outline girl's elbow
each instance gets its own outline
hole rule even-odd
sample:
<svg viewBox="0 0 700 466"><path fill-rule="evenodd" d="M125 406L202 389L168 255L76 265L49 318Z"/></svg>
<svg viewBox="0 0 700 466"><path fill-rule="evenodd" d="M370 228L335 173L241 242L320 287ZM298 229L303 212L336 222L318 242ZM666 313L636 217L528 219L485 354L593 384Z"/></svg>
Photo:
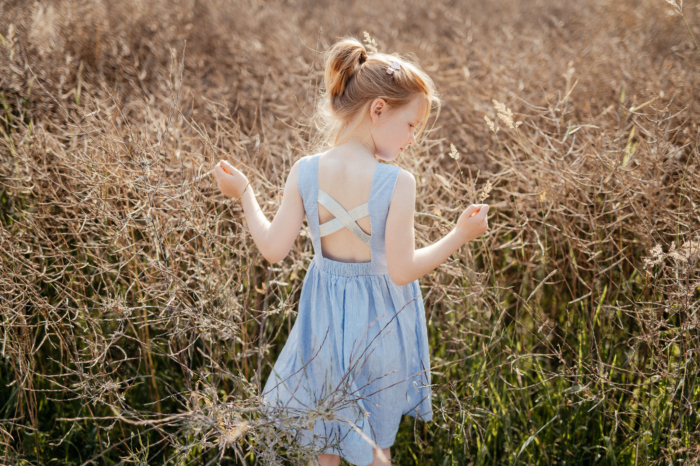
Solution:
<svg viewBox="0 0 700 466"><path fill-rule="evenodd" d="M392 273L390 270L389 275L389 276L394 283L398 286L403 286L409 284L413 280L411 280L406 276L396 271Z"/></svg>
<svg viewBox="0 0 700 466"><path fill-rule="evenodd" d="M288 255L291 249L291 247L284 250L277 248L271 248L267 249L263 252L264 251L260 251L265 259L272 264L275 264L284 260Z"/></svg>
<svg viewBox="0 0 700 466"><path fill-rule="evenodd" d="M394 283L399 286L404 286L414 281L415 263L411 260L410 256L402 255L401 256L393 255L391 257L387 257L387 268L388 274Z"/></svg>
<svg viewBox="0 0 700 466"><path fill-rule="evenodd" d="M401 287L406 285L411 282L410 281L400 280L396 280L392 279L397 286Z"/></svg>
<svg viewBox="0 0 700 466"><path fill-rule="evenodd" d="M272 264L275 264L280 262L284 260L288 254L286 253L283 255L279 253L269 253L267 254L263 254L266 260Z"/></svg>

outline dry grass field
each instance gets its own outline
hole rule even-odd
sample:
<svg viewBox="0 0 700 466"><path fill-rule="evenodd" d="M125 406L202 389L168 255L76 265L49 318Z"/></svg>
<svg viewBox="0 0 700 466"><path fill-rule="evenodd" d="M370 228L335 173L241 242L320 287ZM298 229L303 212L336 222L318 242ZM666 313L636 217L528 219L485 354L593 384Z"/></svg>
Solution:
<svg viewBox="0 0 700 466"><path fill-rule="evenodd" d="M258 410L258 394L294 322L300 290L313 249L304 230L287 259L272 266L261 257L247 232L240 205L220 195L209 172L222 157L245 170L269 219L277 210L284 181L294 161L319 149L310 119L321 91L324 51L341 36L371 34L379 50L415 58L434 78L444 104L425 139L396 162L417 176L417 246L426 246L452 227L463 207L484 197L492 206L489 232L420 281L429 325L435 419L427 424L404 418L392 452L394 465L696 465L700 463L700 127L700 3L657 0L336 1L184 0L3 0L0 13L0 465L157 464L303 464L315 453L294 443L295 428L330 414L323 410L270 422Z"/></svg>

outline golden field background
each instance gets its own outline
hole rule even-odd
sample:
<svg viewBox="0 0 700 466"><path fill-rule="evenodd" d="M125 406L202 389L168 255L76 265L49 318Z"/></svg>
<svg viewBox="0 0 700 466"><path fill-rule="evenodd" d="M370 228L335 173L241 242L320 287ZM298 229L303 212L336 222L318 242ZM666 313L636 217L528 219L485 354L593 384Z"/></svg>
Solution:
<svg viewBox="0 0 700 466"><path fill-rule="evenodd" d="M247 232L240 205L219 195L209 171L223 157L245 171L270 219L279 206L281 189L293 162L317 149L310 121L323 77L322 52L341 36L371 34L381 51L415 58L434 78L445 104L430 135L397 162L417 176L417 246L437 240L490 182L491 230L421 281L430 334L435 420L424 424L405 417L392 452L393 464L653 465L698 464L700 449L699 413L700 193L698 154L700 4L653 1L332 2L120 1L67 0L51 2L0 2L0 303L2 318L0 380L0 438L3 464L304 464L314 453L295 444L294 429L328 413L322 410L276 423L261 417L256 399L294 321L305 269L314 252L303 233L287 259L272 266L261 257ZM497 104L504 104L522 124L510 129ZM484 116L500 125L497 133L489 129ZM450 143L459 151L459 159L450 156Z"/></svg>

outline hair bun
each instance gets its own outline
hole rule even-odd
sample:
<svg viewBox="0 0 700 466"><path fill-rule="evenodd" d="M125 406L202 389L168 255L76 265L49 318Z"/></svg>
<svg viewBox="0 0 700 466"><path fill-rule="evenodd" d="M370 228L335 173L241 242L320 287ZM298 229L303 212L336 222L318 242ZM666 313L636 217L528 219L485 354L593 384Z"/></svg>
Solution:
<svg viewBox="0 0 700 466"><path fill-rule="evenodd" d="M340 95L344 92L348 81L351 79L355 72L368 58L364 45L355 39L344 39L333 45L327 54L325 69L324 81L327 92L332 97Z"/></svg>
<svg viewBox="0 0 700 466"><path fill-rule="evenodd" d="M362 65L367 59L367 54L365 50L363 50L360 55L359 58L359 65Z"/></svg>

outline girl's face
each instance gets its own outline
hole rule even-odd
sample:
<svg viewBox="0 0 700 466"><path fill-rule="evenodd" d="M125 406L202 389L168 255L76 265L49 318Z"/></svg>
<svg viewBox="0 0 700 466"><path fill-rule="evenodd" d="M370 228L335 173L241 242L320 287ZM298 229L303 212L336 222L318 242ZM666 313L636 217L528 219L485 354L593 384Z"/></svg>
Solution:
<svg viewBox="0 0 700 466"><path fill-rule="evenodd" d="M405 106L391 109L382 99L375 99L370 107L370 118L374 124L371 135L375 148L375 155L379 158L386 161L393 161L405 150L408 145L415 143L415 130L420 124L423 114L425 104L424 95L418 94Z"/></svg>

